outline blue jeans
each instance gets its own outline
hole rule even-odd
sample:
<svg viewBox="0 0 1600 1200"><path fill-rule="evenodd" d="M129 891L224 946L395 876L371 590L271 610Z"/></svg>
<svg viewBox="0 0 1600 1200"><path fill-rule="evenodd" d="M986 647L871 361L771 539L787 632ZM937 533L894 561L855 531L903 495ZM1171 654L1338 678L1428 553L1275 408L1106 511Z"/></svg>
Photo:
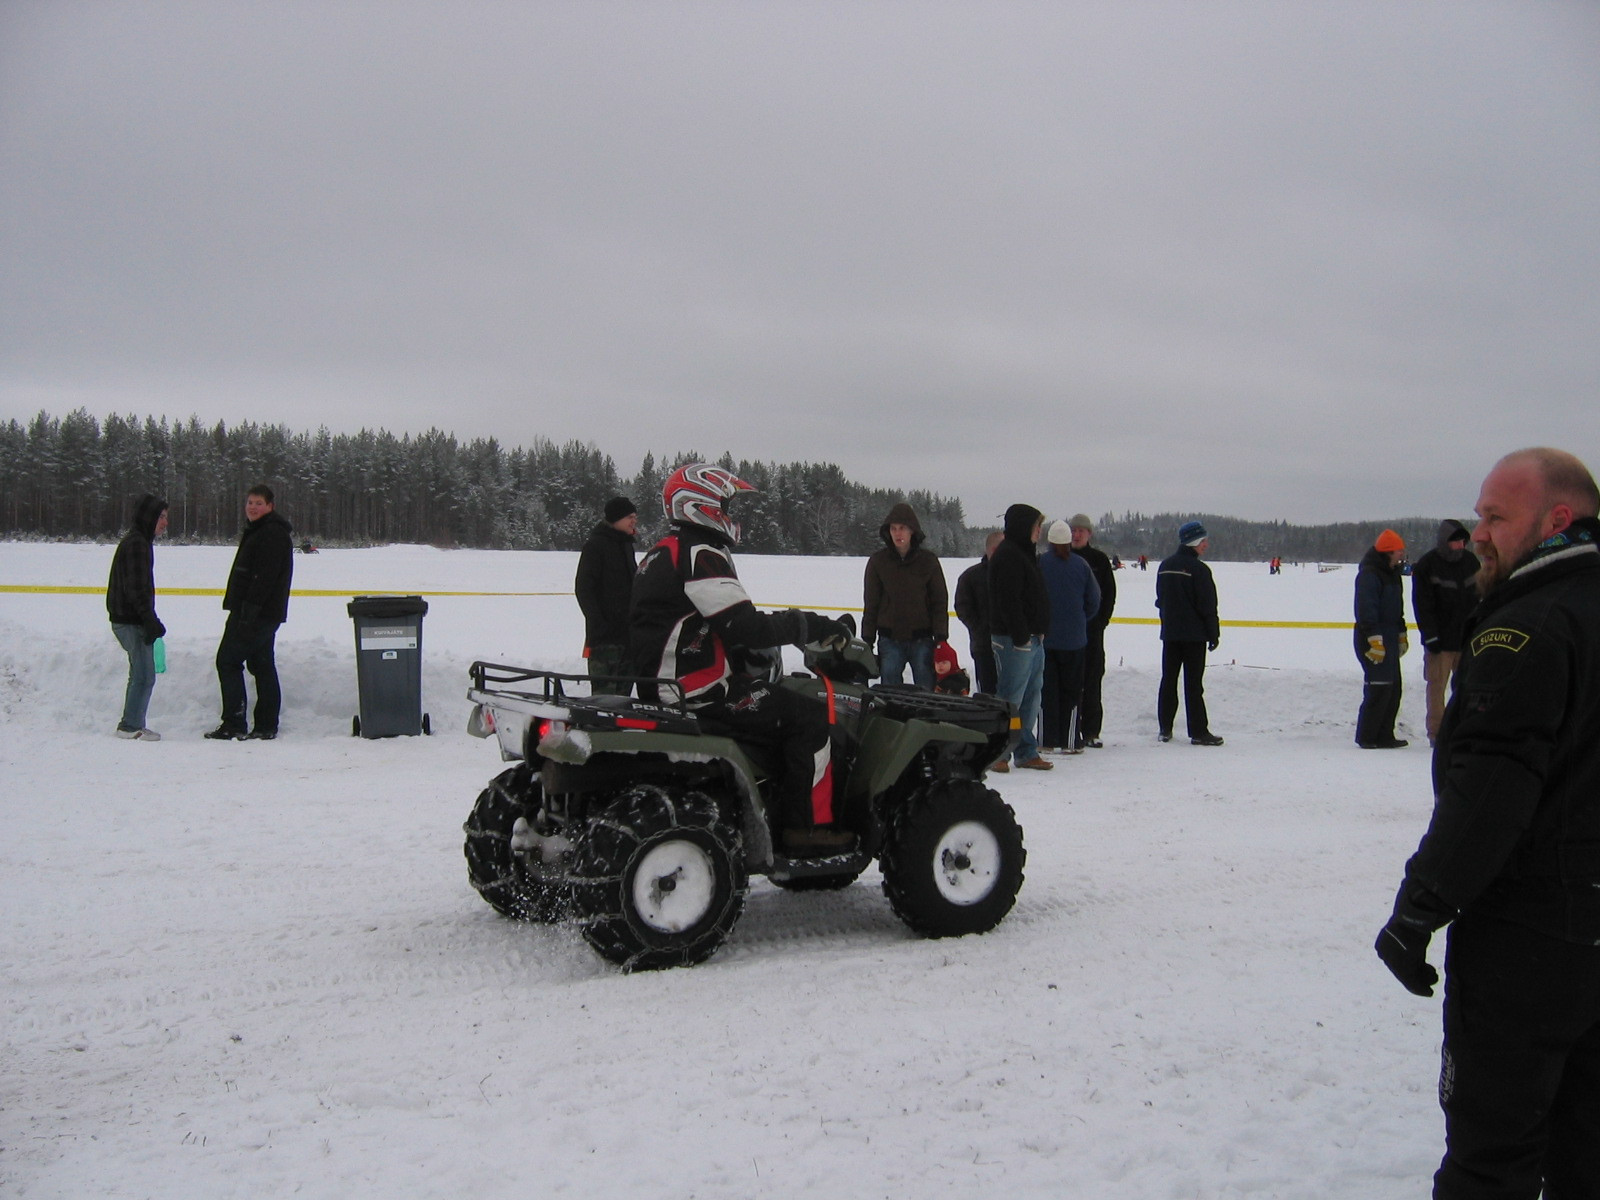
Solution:
<svg viewBox="0 0 1600 1200"><path fill-rule="evenodd" d="M878 638L878 652L880 667L880 683L902 683L905 666L910 665L913 685L928 690L933 690L936 680L933 663L934 641L930 638L896 639L880 634Z"/></svg>
<svg viewBox="0 0 1600 1200"><path fill-rule="evenodd" d="M148 706L156 678L152 645L146 641L143 628L137 624L124 624L112 623L113 634L128 655L129 669L123 712L117 728L126 731L138 731L145 728Z"/></svg>
<svg viewBox="0 0 1600 1200"><path fill-rule="evenodd" d="M1017 764L1039 757L1038 728L1040 714L1045 656L1042 638L1036 636L1019 648L1008 635L992 634L991 640L995 655L999 679L997 695L1017 707L1021 725L1021 737L1013 753Z"/></svg>

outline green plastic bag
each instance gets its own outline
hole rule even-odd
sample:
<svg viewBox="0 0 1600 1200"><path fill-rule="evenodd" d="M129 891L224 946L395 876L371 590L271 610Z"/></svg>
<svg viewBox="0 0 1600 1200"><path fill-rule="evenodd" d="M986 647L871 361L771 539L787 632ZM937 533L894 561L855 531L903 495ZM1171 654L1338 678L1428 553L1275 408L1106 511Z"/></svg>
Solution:
<svg viewBox="0 0 1600 1200"><path fill-rule="evenodd" d="M158 637L152 645L154 669L157 674L165 673L167 668L165 644L163 637Z"/></svg>

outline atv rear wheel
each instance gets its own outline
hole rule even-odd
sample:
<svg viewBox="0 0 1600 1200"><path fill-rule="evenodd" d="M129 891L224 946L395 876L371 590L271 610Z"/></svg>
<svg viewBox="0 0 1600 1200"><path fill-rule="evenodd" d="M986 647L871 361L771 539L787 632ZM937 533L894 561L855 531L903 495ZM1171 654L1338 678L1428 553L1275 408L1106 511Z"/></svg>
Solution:
<svg viewBox="0 0 1600 1200"><path fill-rule="evenodd" d="M538 787L527 764L521 764L498 775L480 794L463 830L467 837L464 846L470 884L494 909L507 917L548 924L564 918L568 906L562 843L535 835L527 821L538 809Z"/></svg>
<svg viewBox="0 0 1600 1200"><path fill-rule="evenodd" d="M727 938L743 910L748 884L739 829L721 818L715 801L703 793L640 783L622 792L595 815L579 838L571 868L573 902L585 939L603 957L629 971L693 965L710 957Z"/></svg>
<svg viewBox="0 0 1600 1200"><path fill-rule="evenodd" d="M896 915L923 936L942 937L988 932L1011 910L1022 882L1025 859L1022 832L1011 809L996 792L970 780L952 780L936 784L912 797L892 820L881 856L884 891Z"/></svg>

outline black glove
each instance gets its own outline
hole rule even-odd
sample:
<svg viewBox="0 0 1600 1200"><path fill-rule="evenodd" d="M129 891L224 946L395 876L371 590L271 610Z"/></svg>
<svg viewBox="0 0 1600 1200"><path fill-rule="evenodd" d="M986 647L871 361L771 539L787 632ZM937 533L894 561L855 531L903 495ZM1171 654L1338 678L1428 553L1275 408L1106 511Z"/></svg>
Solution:
<svg viewBox="0 0 1600 1200"><path fill-rule="evenodd" d="M165 627L158 618L153 616L141 622L144 640L146 644L152 644L159 638L163 637L166 631Z"/></svg>
<svg viewBox="0 0 1600 1200"><path fill-rule="evenodd" d="M1215 652L1218 648L1220 644L1220 636L1212 639L1207 643L1208 651Z"/></svg>
<svg viewBox="0 0 1600 1200"><path fill-rule="evenodd" d="M811 612L802 612L805 623L805 643L835 643L841 645L847 642L850 636L848 628L842 622Z"/></svg>
<svg viewBox="0 0 1600 1200"><path fill-rule="evenodd" d="M1455 913L1436 896L1415 884L1403 882L1396 898L1393 914L1376 939L1374 949L1387 968L1413 994L1430 998L1439 978L1437 970L1427 962L1425 957L1433 932L1454 918Z"/></svg>

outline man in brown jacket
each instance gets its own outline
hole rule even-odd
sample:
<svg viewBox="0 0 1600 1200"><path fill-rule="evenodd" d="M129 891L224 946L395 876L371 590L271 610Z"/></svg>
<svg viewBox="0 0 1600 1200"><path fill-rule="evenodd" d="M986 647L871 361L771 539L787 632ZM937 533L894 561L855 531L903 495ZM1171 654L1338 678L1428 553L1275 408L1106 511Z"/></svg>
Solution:
<svg viewBox="0 0 1600 1200"><path fill-rule="evenodd" d="M936 681L932 658L935 646L948 638L948 590L939 557L923 547L924 537L918 518L909 503L895 503L879 532L886 546L869 557L864 577L864 611L861 635L870 645L876 638L882 683L901 683L908 662L915 686L932 690Z"/></svg>

